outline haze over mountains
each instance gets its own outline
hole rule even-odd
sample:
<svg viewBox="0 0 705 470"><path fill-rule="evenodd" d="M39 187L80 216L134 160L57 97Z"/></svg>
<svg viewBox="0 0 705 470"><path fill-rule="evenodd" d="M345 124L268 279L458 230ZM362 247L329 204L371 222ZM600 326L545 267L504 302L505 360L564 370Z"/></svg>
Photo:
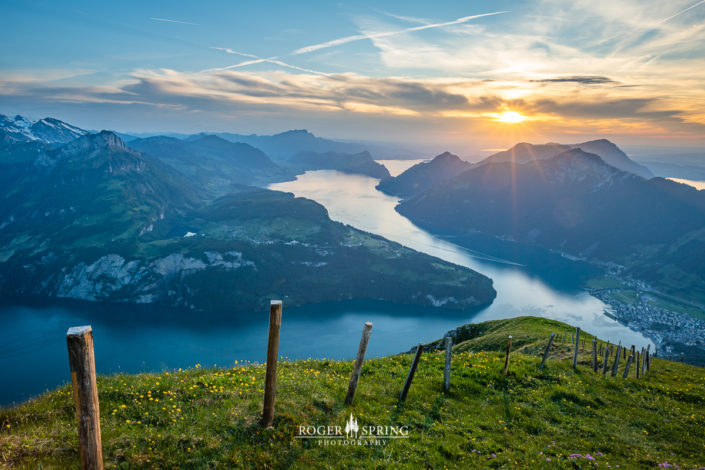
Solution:
<svg viewBox="0 0 705 470"><path fill-rule="evenodd" d="M263 307L272 298L284 298L290 305L350 299L372 299L460 309L472 308L490 303L496 295L490 279L467 268L456 266L330 220L322 205L285 193L250 186L286 173L259 150L245 144L234 144L214 136L200 136L184 142L167 138L143 139L134 145L161 155L157 156L130 147L112 132L86 133L62 145L53 135L50 141L42 141L37 134L16 133L14 128L0 128L0 292L5 297L20 295L70 298L94 301L150 303L200 310L251 310Z"/></svg>

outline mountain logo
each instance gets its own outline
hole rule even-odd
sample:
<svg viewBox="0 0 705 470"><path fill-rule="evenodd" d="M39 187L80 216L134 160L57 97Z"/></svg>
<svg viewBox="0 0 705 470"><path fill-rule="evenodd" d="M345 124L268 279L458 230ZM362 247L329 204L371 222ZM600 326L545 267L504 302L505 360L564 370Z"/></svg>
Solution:
<svg viewBox="0 0 705 470"><path fill-rule="evenodd" d="M346 423L345 428L346 435L348 439L357 439L357 435L359 430L359 427L357 421L351 413L349 419Z"/></svg>
<svg viewBox="0 0 705 470"><path fill-rule="evenodd" d="M406 439L410 436L408 426L368 425L359 425L355 416L351 412L344 425L298 425L298 434L293 438L298 439L313 440L317 445L326 446L385 446L392 439Z"/></svg>

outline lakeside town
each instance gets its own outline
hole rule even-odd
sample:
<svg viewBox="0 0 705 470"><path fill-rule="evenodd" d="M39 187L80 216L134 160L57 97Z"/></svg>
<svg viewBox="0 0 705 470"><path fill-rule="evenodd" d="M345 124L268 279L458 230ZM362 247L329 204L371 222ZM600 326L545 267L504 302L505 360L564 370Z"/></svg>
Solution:
<svg viewBox="0 0 705 470"><path fill-rule="evenodd" d="M702 366L705 365L705 321L697 319L686 313L678 312L657 304L657 296L662 295L646 282L634 279L621 273L615 268L608 270L609 276L619 282L609 286L592 286L587 288L588 292L608 305L609 309L606 313L621 323L643 334L654 342L658 356Z"/></svg>

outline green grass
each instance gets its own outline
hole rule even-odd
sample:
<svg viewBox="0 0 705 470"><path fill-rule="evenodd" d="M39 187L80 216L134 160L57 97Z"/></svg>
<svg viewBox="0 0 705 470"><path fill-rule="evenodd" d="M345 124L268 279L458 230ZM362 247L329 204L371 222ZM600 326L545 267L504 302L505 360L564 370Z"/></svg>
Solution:
<svg viewBox="0 0 705 470"><path fill-rule="evenodd" d="M608 295L618 301L625 304L631 305L637 301L637 292L632 290L625 290L621 291L614 291L609 293Z"/></svg>
<svg viewBox="0 0 705 470"><path fill-rule="evenodd" d="M657 293L649 293L649 303L655 306L687 315L699 320L705 320L705 311L692 304L667 294Z"/></svg>
<svg viewBox="0 0 705 470"><path fill-rule="evenodd" d="M601 278L596 278L590 279L585 283L586 287L596 289L622 289L627 288L627 285L617 279L609 277L603 277Z"/></svg>
<svg viewBox="0 0 705 470"><path fill-rule="evenodd" d="M239 363L229 368L175 371L158 374L120 375L99 378L103 451L107 468L483 468L652 468L665 461L690 468L705 464L705 375L700 368L654 358L651 372L643 379L628 378L616 377L591 372L589 351L581 351L579 368L573 371L569 358L573 347L557 340L545 371L536 369L549 332L569 332L569 325L531 317L466 326L458 331L469 338L454 347L450 393L442 393L443 352L425 352L405 404L396 402L411 361L410 354L366 360L353 408L343 404L352 361L306 360L280 362L274 429L263 429L260 423L265 366ZM13 409L0 410L0 468L78 468L76 424L70 387L65 386ZM343 425L352 411L360 425L408 425L410 438L393 440L386 446L319 446L317 441L295 439L299 425ZM502 373L506 333L513 333L514 345L507 378ZM591 461L570 454L589 454L597 460Z"/></svg>

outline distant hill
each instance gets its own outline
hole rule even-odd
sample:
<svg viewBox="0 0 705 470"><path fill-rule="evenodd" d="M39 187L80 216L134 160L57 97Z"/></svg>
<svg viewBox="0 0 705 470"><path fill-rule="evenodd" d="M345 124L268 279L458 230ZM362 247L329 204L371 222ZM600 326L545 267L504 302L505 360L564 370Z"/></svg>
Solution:
<svg viewBox="0 0 705 470"><path fill-rule="evenodd" d="M705 181L705 157L702 161L703 165L691 165L656 162L651 161L642 163L647 167L656 175L666 178L670 177L694 180Z"/></svg>
<svg viewBox="0 0 705 470"><path fill-rule="evenodd" d="M578 148L586 152L598 155L608 164L623 171L630 172L648 179L654 176L648 168L633 161L618 147L607 139L600 139L592 141L569 145L553 143L538 145L527 143L520 143L509 149L492 155L483 160L479 164L490 162L507 162L524 163L548 159L574 148Z"/></svg>
<svg viewBox="0 0 705 470"><path fill-rule="evenodd" d="M422 192L457 175L470 168L471 164L462 160L457 156L448 152L437 156L429 162L423 162L413 166L394 178L391 177L383 180L377 185L377 189L385 193L401 197L409 197L417 193Z"/></svg>
<svg viewBox="0 0 705 470"><path fill-rule="evenodd" d="M15 141L17 142L38 141L50 144L60 144L67 143L90 132L76 127L54 118L45 118L38 121L31 121L19 115L13 118L0 114L0 140L7 139L7 143Z"/></svg>
<svg viewBox="0 0 705 470"><path fill-rule="evenodd" d="M324 153L329 152L347 154L355 154L367 150L363 144L342 142L318 137L306 130L292 130L273 135L245 135L230 133L214 133L216 135L232 142L246 143L263 151L275 161L279 163L286 163L295 155L302 152ZM196 139L203 134L197 134L187 139Z"/></svg>
<svg viewBox="0 0 705 470"><path fill-rule="evenodd" d="M238 185L261 185L293 178L294 173L275 164L262 151L244 143L234 143L213 135L202 135L197 138L186 140L162 136L135 139L129 142L130 147L155 156L219 194L224 194Z"/></svg>
<svg viewBox="0 0 705 470"><path fill-rule="evenodd" d="M325 169L337 170L345 173L360 174L369 176L375 178L381 179L390 177L388 170L382 165L373 160L369 152L365 151L354 154L350 154L331 152L318 153L316 152L307 151L295 154L288 160L287 164L298 171Z"/></svg>
<svg viewBox="0 0 705 470"><path fill-rule="evenodd" d="M68 298L92 301L157 304L206 311L251 311L264 307L271 298L282 298L291 305L352 299L373 299L430 306L442 301L446 308L468 309L491 303L496 294L490 279L467 268L456 266L330 220L324 207L312 201L279 192L232 184L229 193L220 197L198 178L190 177L148 153L131 149L116 134L107 131L83 136L57 148L37 141L0 142L0 298L21 295ZM273 164L260 152L244 144L236 145L215 137L203 137L190 142L186 148L198 152L199 164L207 169L210 159L224 158L223 148L242 151L230 157L271 169ZM151 143L168 154L172 141L161 139Z"/></svg>
<svg viewBox="0 0 705 470"><path fill-rule="evenodd" d="M406 200L398 206L398 211L417 224L439 233L464 234L476 231L502 238L541 246L588 259L626 264L643 278L667 284L670 292L689 290L688 297L705 298L705 266L693 260L705 258L705 193L685 185L658 178L648 180L608 165L599 156L576 149L572 149L551 158L534 160L521 164L489 160L445 182Z"/></svg>

